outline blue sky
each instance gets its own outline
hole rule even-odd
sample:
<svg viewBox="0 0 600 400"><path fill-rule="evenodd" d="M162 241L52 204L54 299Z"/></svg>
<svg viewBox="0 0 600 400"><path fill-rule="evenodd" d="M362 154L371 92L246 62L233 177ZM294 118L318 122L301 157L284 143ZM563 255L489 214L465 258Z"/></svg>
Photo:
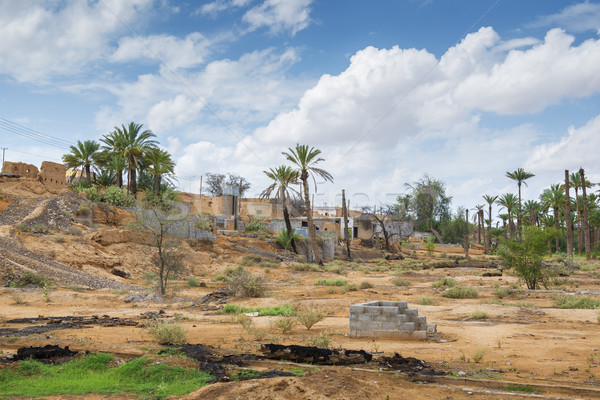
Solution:
<svg viewBox="0 0 600 400"><path fill-rule="evenodd" d="M535 174L524 191L524 199L537 198L544 188L562 179L565 169L586 168L590 180L600 182L600 162L595 154L600 145L600 37L600 1L531 0L524 2L505 0L424 1L418 0L226 0L204 1L137 0L68 1L52 0L20 2L0 1L0 147L7 148L7 160L40 164L43 159L58 161L70 142L100 138L115 126L135 121L154 131L162 145L175 156L180 187L197 193L200 174L233 172L247 177L256 193L268 185L262 171L285 162L280 153L299 141L323 150L324 168L332 172L336 183L318 185L317 205L339 203L339 191L345 187L353 205L389 202L405 191L404 185L428 173L446 182L455 206L473 206L484 202L480 195L516 192L516 186L504 174L522 166ZM15 134L35 129L35 140Z"/></svg>

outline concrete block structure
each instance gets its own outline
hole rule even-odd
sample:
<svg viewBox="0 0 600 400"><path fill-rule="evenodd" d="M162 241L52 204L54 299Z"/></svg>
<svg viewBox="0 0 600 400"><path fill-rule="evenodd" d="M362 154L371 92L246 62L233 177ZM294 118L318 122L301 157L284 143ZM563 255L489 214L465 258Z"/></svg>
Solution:
<svg viewBox="0 0 600 400"><path fill-rule="evenodd" d="M437 328L436 324L427 324L425 316L418 316L418 309L408 309L407 302L379 301L373 301L366 303L358 304L350 306L350 317L349 328L351 337L374 337L408 339L417 340L425 340L430 335L436 333Z"/></svg>

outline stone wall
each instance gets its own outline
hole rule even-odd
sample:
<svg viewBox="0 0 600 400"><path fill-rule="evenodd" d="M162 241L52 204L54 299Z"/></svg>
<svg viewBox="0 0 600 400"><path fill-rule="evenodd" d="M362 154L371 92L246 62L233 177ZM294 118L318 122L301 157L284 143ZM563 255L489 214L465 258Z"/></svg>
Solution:
<svg viewBox="0 0 600 400"><path fill-rule="evenodd" d="M15 162L5 161L1 173L8 173L17 174L23 177L37 179L38 175L38 168L32 164L28 164L20 162ZM64 180L64 174L63 177Z"/></svg>
<svg viewBox="0 0 600 400"><path fill-rule="evenodd" d="M407 302L377 301L365 303L350 306L350 320L349 325L351 337L383 337L422 340L427 339L428 335L436 332L437 326L434 324L427 324L425 316L418 316L418 309L407 309Z"/></svg>
<svg viewBox="0 0 600 400"><path fill-rule="evenodd" d="M47 187L51 189L61 189L65 187L66 183L66 169L65 165L48 161L43 161L39 172L37 178Z"/></svg>

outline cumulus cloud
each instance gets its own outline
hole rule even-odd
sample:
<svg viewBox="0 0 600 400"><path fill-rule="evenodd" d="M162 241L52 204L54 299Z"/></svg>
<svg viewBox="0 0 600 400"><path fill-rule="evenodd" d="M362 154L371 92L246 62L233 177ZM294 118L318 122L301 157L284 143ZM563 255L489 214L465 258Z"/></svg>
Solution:
<svg viewBox="0 0 600 400"><path fill-rule="evenodd" d="M310 5L313 0L265 0L263 3L248 10L241 19L249 25L248 31L253 31L259 28L264 27L269 28L271 32L276 33L289 30L293 34L307 27L310 21Z"/></svg>
<svg viewBox="0 0 600 400"><path fill-rule="evenodd" d="M160 132L169 131L176 128L179 128L193 121L197 118L199 112L204 106L202 99L192 99L184 95L178 95L171 99L161 101L153 106L148 113L147 119L149 128Z"/></svg>
<svg viewBox="0 0 600 400"><path fill-rule="evenodd" d="M205 4L196 11L197 14L209 15L213 17L222 12L229 9L234 9L243 7L250 3L253 0L218 0Z"/></svg>
<svg viewBox="0 0 600 400"><path fill-rule="evenodd" d="M50 77L81 73L84 67L88 67L98 60L104 59L110 52L110 41L126 28L121 21L133 24L150 6L152 0L135 0L124 2L117 0L109 0L100 2L66 2L65 4L20 2L0 2L0 74L7 74L22 82L36 82L45 81Z"/></svg>

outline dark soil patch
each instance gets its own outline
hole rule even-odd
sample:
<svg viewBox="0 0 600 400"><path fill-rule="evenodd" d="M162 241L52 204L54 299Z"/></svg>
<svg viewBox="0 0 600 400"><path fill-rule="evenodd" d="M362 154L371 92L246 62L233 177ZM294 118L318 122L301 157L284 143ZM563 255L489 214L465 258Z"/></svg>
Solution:
<svg viewBox="0 0 600 400"><path fill-rule="evenodd" d="M86 328L90 325L97 325L109 327L120 326L137 326L138 323L130 319L123 319L102 315L104 316L80 317L73 316L59 317L18 318L6 321L7 324L30 324L34 325L24 328L8 328L0 329L0 337L15 336L26 336L32 334L38 334L50 331L61 330L75 328ZM43 323L45 325L36 325L34 324L40 324Z"/></svg>

